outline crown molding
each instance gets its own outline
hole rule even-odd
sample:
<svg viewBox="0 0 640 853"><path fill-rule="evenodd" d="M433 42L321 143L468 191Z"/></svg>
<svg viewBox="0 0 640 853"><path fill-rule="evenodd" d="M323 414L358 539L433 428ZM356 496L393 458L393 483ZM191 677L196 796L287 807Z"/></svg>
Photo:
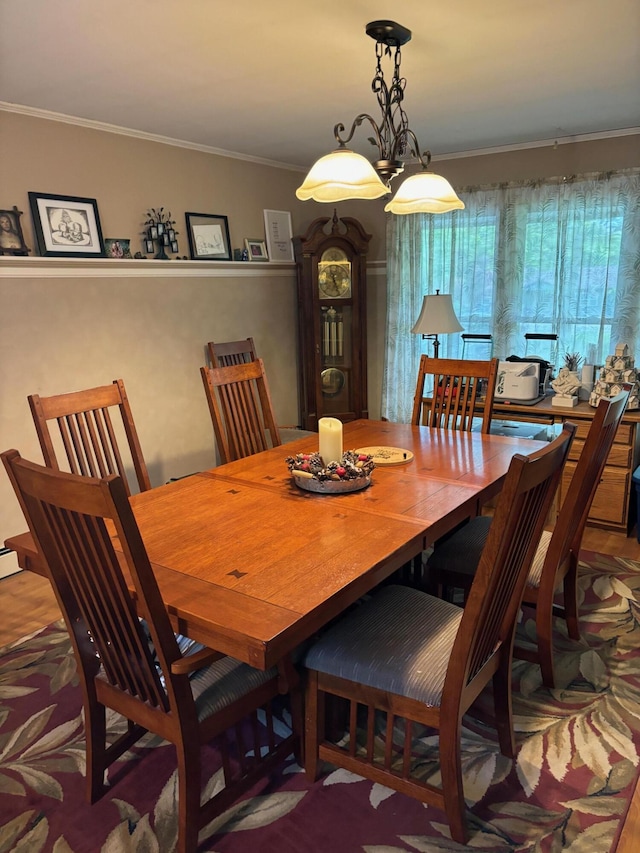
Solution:
<svg viewBox="0 0 640 853"><path fill-rule="evenodd" d="M187 141L114 125L99 121L77 117L37 108L0 101L0 110L37 118L65 123L100 131L117 134L210 154L291 171L302 172L307 170L303 167L230 151Z"/></svg>
<svg viewBox="0 0 640 853"><path fill-rule="evenodd" d="M187 141L141 131L94 120L86 119L37 108L0 101L0 110L38 118L66 123L92 129L159 143L271 167L304 173L309 168L230 151ZM432 162L517 151L614 138L631 135L640 135L640 126L621 129L569 136L549 138L530 142L518 143L446 153L433 153Z"/></svg>

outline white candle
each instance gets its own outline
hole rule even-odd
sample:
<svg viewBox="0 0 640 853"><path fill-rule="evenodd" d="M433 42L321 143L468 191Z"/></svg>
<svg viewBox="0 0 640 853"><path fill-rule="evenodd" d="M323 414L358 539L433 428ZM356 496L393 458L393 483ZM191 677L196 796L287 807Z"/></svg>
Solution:
<svg viewBox="0 0 640 853"><path fill-rule="evenodd" d="M318 420L319 438L319 452L326 467L332 461L339 462L342 460L343 450L343 426L341 421L335 418L325 417Z"/></svg>

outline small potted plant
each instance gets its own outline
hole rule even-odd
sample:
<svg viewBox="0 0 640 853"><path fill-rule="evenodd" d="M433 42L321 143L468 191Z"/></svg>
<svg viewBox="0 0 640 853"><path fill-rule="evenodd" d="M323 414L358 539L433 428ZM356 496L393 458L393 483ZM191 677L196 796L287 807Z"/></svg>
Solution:
<svg viewBox="0 0 640 853"><path fill-rule="evenodd" d="M581 365L584 360L582 356L578 353L574 353L566 352L564 356L564 365L569 371L573 373L577 373Z"/></svg>

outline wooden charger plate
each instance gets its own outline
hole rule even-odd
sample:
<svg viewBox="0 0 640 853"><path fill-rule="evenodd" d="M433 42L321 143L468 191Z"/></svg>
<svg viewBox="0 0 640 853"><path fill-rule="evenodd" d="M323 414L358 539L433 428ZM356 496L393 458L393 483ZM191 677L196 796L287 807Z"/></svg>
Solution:
<svg viewBox="0 0 640 853"><path fill-rule="evenodd" d="M394 466L406 464L413 460L414 454L409 450L403 448L388 446L371 446L356 449L355 453L370 455L373 459L376 466Z"/></svg>

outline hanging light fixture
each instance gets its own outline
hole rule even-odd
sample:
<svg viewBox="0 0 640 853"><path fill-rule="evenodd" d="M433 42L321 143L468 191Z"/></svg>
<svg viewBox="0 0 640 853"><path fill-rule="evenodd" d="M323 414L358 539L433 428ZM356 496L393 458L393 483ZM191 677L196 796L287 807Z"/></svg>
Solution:
<svg viewBox="0 0 640 853"><path fill-rule="evenodd" d="M465 207L447 180L429 170L431 155L428 151L421 153L416 135L409 127L403 103L406 80L400 76L401 47L411 39L411 31L393 21L381 20L366 25L366 33L375 40L377 62L371 90L376 94L381 112L379 125L371 115L362 112L355 118L348 136L344 139L345 126L339 122L334 128L334 134L339 146L335 151L320 158L312 167L296 194L299 199L330 203L351 199L374 199L390 194L390 181L404 170L404 160L411 156L419 161L422 171L406 179L400 186L396 195L385 207L385 211L397 214L404 214L420 212L441 213ZM373 163L347 147L355 132L366 120L371 126L375 135L368 140L378 149L378 159ZM382 65L383 55L391 56L395 47L393 77L390 87L385 80Z"/></svg>

